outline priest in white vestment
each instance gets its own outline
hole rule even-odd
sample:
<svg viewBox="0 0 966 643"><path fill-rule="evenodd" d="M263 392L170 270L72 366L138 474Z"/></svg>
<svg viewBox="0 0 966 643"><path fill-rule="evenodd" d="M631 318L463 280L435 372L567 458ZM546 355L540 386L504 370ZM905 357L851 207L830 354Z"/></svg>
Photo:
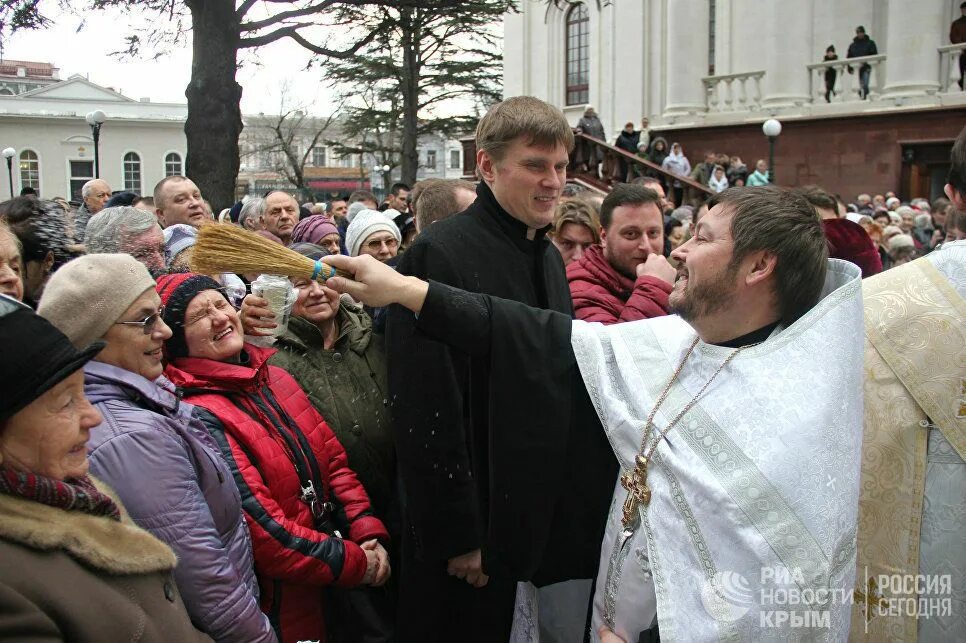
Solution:
<svg viewBox="0 0 966 643"><path fill-rule="evenodd" d="M559 314L400 276L362 258L327 257L335 267L354 274L354 280L334 278L329 285L375 306L396 302L417 313L419 330L474 355L511 342L532 353L526 358L562 372L569 354L600 421L585 428L604 432L620 464L602 544L590 636L634 642L651 638L658 628L662 640L844 640L848 636L851 595L855 574L855 547L862 423L862 366L863 332L860 270L848 262L828 259L822 227L810 204L792 192L769 187L729 190L715 196L691 239L673 253L681 267L669 302L678 315L606 327L570 320ZM514 640L537 640L535 590L525 582L519 594Z"/></svg>

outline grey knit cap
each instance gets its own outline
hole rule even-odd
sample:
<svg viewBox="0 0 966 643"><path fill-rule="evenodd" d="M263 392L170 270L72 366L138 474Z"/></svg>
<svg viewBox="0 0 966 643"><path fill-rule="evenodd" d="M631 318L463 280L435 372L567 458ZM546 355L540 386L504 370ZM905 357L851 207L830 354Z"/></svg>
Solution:
<svg viewBox="0 0 966 643"><path fill-rule="evenodd" d="M110 328L133 303L146 291L154 288L155 282L144 265L129 255L123 254L90 254L75 259L67 263L52 275L44 289L37 312L67 336L76 347L82 348L103 337Z"/></svg>

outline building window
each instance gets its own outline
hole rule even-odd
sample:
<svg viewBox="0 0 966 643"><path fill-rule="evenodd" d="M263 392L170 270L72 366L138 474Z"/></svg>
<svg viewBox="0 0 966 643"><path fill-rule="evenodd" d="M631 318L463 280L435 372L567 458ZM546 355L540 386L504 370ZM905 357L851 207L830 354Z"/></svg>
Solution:
<svg viewBox="0 0 966 643"><path fill-rule="evenodd" d="M437 154L436 150L428 150L426 153L426 167L428 170L435 171L437 164Z"/></svg>
<svg viewBox="0 0 966 643"><path fill-rule="evenodd" d="M139 155L133 152L129 152L124 156L123 163L123 180L124 190L141 195L141 161Z"/></svg>
<svg viewBox="0 0 966 643"><path fill-rule="evenodd" d="M82 197L81 193L83 185L88 181L94 178L94 162L91 160L70 160L69 165L70 175L69 179L70 189L70 199L78 202L82 201Z"/></svg>
<svg viewBox="0 0 966 643"><path fill-rule="evenodd" d="M585 4L575 4L569 11L566 20L566 50L567 54L566 71L566 105L577 105L589 102L589 13Z"/></svg>
<svg viewBox="0 0 966 643"><path fill-rule="evenodd" d="M459 150L450 150L450 169L460 169L461 154Z"/></svg>
<svg viewBox="0 0 966 643"><path fill-rule="evenodd" d="M318 167L325 167L327 162L326 155L326 147L314 147L312 150L312 162L313 166Z"/></svg>
<svg viewBox="0 0 966 643"><path fill-rule="evenodd" d="M24 150L20 155L20 162L19 160L21 187L24 188L29 187L33 188L39 192L40 186L39 159L37 154L30 150Z"/></svg>
<svg viewBox="0 0 966 643"><path fill-rule="evenodd" d="M165 177L172 176L183 176L182 161L181 156L178 154L173 152L166 155L164 160L165 170Z"/></svg>
<svg viewBox="0 0 966 643"><path fill-rule="evenodd" d="M716 21L716 0L709 0L709 38L708 43L709 47L708 70L708 75L711 76L715 75L715 43Z"/></svg>

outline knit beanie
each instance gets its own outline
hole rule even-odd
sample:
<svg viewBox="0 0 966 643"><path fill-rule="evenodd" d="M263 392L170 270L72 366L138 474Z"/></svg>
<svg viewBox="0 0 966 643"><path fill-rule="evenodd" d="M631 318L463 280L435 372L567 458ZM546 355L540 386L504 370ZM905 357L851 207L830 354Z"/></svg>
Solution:
<svg viewBox="0 0 966 643"><path fill-rule="evenodd" d="M232 223L237 223L243 205L243 201L238 201L230 208L229 212L229 216Z"/></svg>
<svg viewBox="0 0 966 643"><path fill-rule="evenodd" d="M304 242L318 245L324 237L334 233L338 234L338 229L334 223L328 217L321 215L313 215L301 220L294 228L292 234L292 244L297 243Z"/></svg>
<svg viewBox="0 0 966 643"><path fill-rule="evenodd" d="M224 294L222 286L211 277L192 273L178 273L159 276L157 282L157 291L165 308L163 318L165 322L172 330L172 337L165 342L165 353L169 359L184 357L188 355L184 332L185 313L188 306L196 295L207 290L216 290Z"/></svg>
<svg viewBox="0 0 966 643"><path fill-rule="evenodd" d="M358 256L362 245L367 238L375 232L384 231L392 233L396 240L401 243L401 237L399 229L394 222L383 213L375 210L365 209L358 213L349 225L346 232L346 246L351 257Z"/></svg>
<svg viewBox="0 0 966 643"><path fill-rule="evenodd" d="M893 252L900 248L909 247L915 247L915 242L912 236L905 234L898 234L888 240L888 251Z"/></svg>
<svg viewBox="0 0 966 643"><path fill-rule="evenodd" d="M175 224L164 229L163 234L165 249L165 261L168 266L179 253L189 247L193 246L197 240L198 229L193 226L185 224Z"/></svg>
<svg viewBox="0 0 966 643"><path fill-rule="evenodd" d="M83 348L102 338L110 328L141 295L156 285L145 266L128 254L89 254L68 262L53 274L45 286L37 312L65 334L75 347Z"/></svg>

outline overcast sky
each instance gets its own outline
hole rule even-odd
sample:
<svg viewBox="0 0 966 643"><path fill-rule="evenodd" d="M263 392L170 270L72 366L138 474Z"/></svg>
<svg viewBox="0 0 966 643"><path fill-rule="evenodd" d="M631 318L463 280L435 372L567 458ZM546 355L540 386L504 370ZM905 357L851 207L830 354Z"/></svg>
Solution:
<svg viewBox="0 0 966 643"><path fill-rule="evenodd" d="M8 38L3 47L3 58L47 62L59 68L62 80L79 73L100 85L110 87L136 100L145 96L156 102L186 103L184 91L190 77L191 55L190 41L164 54L158 60L119 58L109 54L125 47L124 36L131 32L132 27L146 27L158 15L152 12L135 13L129 17L116 9L88 13L86 17L61 13L46 13L55 23L47 30L19 32ZM245 52L237 78L243 88L242 109L245 114L277 113L280 105L280 86L287 81L297 104L306 106L314 114L330 113L331 93L318 71L302 71L310 54L293 42L285 41L262 48L257 53Z"/></svg>

